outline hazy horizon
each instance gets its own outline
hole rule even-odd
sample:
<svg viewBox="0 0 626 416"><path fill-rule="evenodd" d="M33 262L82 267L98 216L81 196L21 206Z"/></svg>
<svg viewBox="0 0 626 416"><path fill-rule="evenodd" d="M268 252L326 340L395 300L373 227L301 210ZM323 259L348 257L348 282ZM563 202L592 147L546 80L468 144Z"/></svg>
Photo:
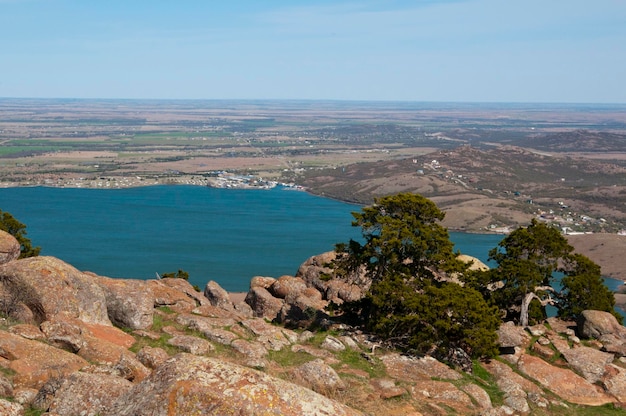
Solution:
<svg viewBox="0 0 626 416"><path fill-rule="evenodd" d="M473 103L547 103L626 104L626 90L619 87L626 73L626 3L613 0L569 0L506 2L495 0L392 0L341 1L319 0L257 2L249 0L234 2L192 0L178 3L159 0L84 2L76 0L0 0L0 97L19 98L258 100L296 100Z"/></svg>

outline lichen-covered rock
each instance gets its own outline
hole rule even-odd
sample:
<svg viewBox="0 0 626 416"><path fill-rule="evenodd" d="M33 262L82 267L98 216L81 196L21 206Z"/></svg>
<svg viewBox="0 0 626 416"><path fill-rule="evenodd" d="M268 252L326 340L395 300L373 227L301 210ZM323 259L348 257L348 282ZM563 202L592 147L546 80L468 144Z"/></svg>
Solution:
<svg viewBox="0 0 626 416"><path fill-rule="evenodd" d="M592 310L586 310L581 313L578 322L578 329L581 335L586 338L599 338L605 335L612 335L622 340L626 341L626 327L619 324L614 316L607 312Z"/></svg>
<svg viewBox="0 0 626 416"><path fill-rule="evenodd" d="M607 392L618 399L622 403L626 403L626 369L610 363L605 369L602 380L602 384Z"/></svg>
<svg viewBox="0 0 626 416"><path fill-rule="evenodd" d="M172 281L180 281L188 283L182 279L166 278L167 279L155 280L147 280L148 286L152 293L152 298L154 301L154 307L166 306L179 313L188 313L200 306L200 302L197 302L196 299L189 296L184 292L172 286ZM206 304L210 305L210 303L202 296L205 300Z"/></svg>
<svg viewBox="0 0 626 416"><path fill-rule="evenodd" d="M88 365L87 361L76 355L60 349L55 348L42 342L30 340L4 331L0 331L0 350L4 358L9 360L8 367L16 373L13 378L14 388L24 387L38 388L52 377L60 377L78 370Z"/></svg>
<svg viewBox="0 0 626 416"><path fill-rule="evenodd" d="M97 338L87 335L85 337L86 345L78 351L78 355L88 361L108 370L112 374L125 378L130 381L139 381L146 377L150 372L136 357L137 356L126 348L109 341Z"/></svg>
<svg viewBox="0 0 626 416"><path fill-rule="evenodd" d="M9 262L18 259L21 253L21 248L20 244L15 237L8 233L0 229L0 264L8 263Z"/></svg>
<svg viewBox="0 0 626 416"><path fill-rule="evenodd" d="M276 318L284 304L284 300L276 298L266 289L259 287L252 287L249 291L244 301L252 308L255 317L262 317L272 321Z"/></svg>
<svg viewBox="0 0 626 416"><path fill-rule="evenodd" d="M217 282L211 280L207 284L204 290L204 295L208 300L211 305L227 310L232 311L234 308L233 302L230 299L228 292L221 287Z"/></svg>
<svg viewBox="0 0 626 416"><path fill-rule="evenodd" d="M52 393L40 398L36 397L35 401L40 409L65 416L96 416L110 408L115 401L132 387L132 383L122 378L104 374L93 374L77 372L64 378L59 382L55 381L55 387L48 389L42 389L42 391L48 391Z"/></svg>
<svg viewBox="0 0 626 416"><path fill-rule="evenodd" d="M131 279L114 279L106 277L94 276L94 280L98 283L105 293L109 319L117 326L124 327L134 330L141 329L147 329L153 324L154 302L151 291L146 281Z"/></svg>
<svg viewBox="0 0 626 416"><path fill-rule="evenodd" d="M278 351L291 344L297 342L298 336L294 331L269 324L261 319L253 318L241 322L242 326L252 332L257 338L257 342L261 343L267 350Z"/></svg>
<svg viewBox="0 0 626 416"><path fill-rule="evenodd" d="M528 413L530 409L528 402L529 395L534 395L538 397L542 397L542 390L529 380L514 372L512 368L506 364L496 360L492 360L484 365L487 371L493 375L496 380L497 387L504 393L504 402L507 406L516 411L522 413Z"/></svg>
<svg viewBox="0 0 626 416"><path fill-rule="evenodd" d="M277 279L268 289L271 294L275 297L283 299L290 298L297 298L307 287L306 283L302 279L291 276L285 275Z"/></svg>
<svg viewBox="0 0 626 416"><path fill-rule="evenodd" d="M41 331L39 327L29 324L19 324L9 327L8 331L12 333L23 337L28 339L35 340L42 340L46 338L44 334Z"/></svg>
<svg viewBox="0 0 626 416"><path fill-rule="evenodd" d="M421 380L416 382L410 389L412 397L419 401L427 400L430 402L434 402L438 405L444 405L452 409L461 414L468 414L473 413L474 405L468 395L449 382L429 380Z"/></svg>
<svg viewBox="0 0 626 416"><path fill-rule="evenodd" d="M317 321L328 318L328 316L323 310L326 306L328 302L321 300L321 294L314 289L308 288L295 298L288 296L276 318L276 321L292 327L308 327ZM318 296L307 296L306 293L311 290L318 294Z"/></svg>
<svg viewBox="0 0 626 416"><path fill-rule="evenodd" d="M105 293L88 274L79 271L71 265L53 257L40 256L16 260L0 266L0 274L5 282L0 282L5 289L14 287L21 292L28 291L29 296L23 302L32 312L35 319L39 322L52 319L56 314L80 319L85 322L90 322L111 325L107 312ZM11 284L7 284L10 280Z"/></svg>
<svg viewBox="0 0 626 416"><path fill-rule="evenodd" d="M11 383L4 375L0 374L0 397L12 397L14 392L13 387Z"/></svg>
<svg viewBox="0 0 626 416"><path fill-rule="evenodd" d="M328 277L333 276L333 271L330 265L337 257L337 252L332 251L309 257L299 268L295 276L302 278L308 286L314 287L321 292L325 292L327 286L326 282Z"/></svg>
<svg viewBox="0 0 626 416"><path fill-rule="evenodd" d="M174 346L178 348L182 351L196 355L204 355L215 349L212 344L206 340L197 337L184 335L178 335L173 337L167 341L168 345Z"/></svg>
<svg viewBox="0 0 626 416"><path fill-rule="evenodd" d="M249 341L242 339L236 339L230 344L235 350L244 355L244 365L255 368L264 368L267 366L267 362L265 358L268 354L268 350L261 344L255 341Z"/></svg>
<svg viewBox="0 0 626 416"><path fill-rule="evenodd" d="M441 379L458 380L462 378L461 374L453 370L444 364L429 356L419 358L406 356L395 353L392 353L379 357L385 366L389 375L397 379L409 381L418 381L433 377Z"/></svg>
<svg viewBox="0 0 626 416"><path fill-rule="evenodd" d="M460 387L463 391L471 397L478 405L482 409L492 409L492 404L491 399L488 393L482 388L477 385L472 383L468 383Z"/></svg>
<svg viewBox="0 0 626 416"><path fill-rule="evenodd" d="M567 361L569 366L575 371L583 376L588 381L591 383L595 383L602 378L606 370L606 366L614 361L614 354L607 353L588 347L582 346L580 347L574 348L561 352L563 356Z"/></svg>
<svg viewBox="0 0 626 416"><path fill-rule="evenodd" d="M338 339L330 335L325 337L324 341L322 342L321 347L322 348L332 351L344 351L346 348L344 344Z"/></svg>
<svg viewBox="0 0 626 416"><path fill-rule="evenodd" d="M370 383L375 390L378 395L383 399L388 399L401 396L407 392L404 388L397 386L394 380L386 378L381 379L373 379Z"/></svg>
<svg viewBox="0 0 626 416"><path fill-rule="evenodd" d="M146 346L137 352L136 357L142 364L148 368L153 369L157 368L161 364L170 358L166 351L161 348L155 347Z"/></svg>
<svg viewBox="0 0 626 416"><path fill-rule="evenodd" d="M206 357L200 357L182 353L167 361L159 367L147 378L120 397L109 410L101 412L103 416L145 416L222 415L232 414L245 415L253 415L257 414L290 416L313 415L333 415L338 416L359 415L359 412L307 389L270 376L255 370Z"/></svg>
<svg viewBox="0 0 626 416"><path fill-rule="evenodd" d="M232 332L221 328L237 324L233 318L211 318L199 316L195 316L190 314L182 314L177 317L176 321L180 324L186 326L190 329L201 332L205 337L212 341L225 345L230 345L232 341L238 338L238 336Z"/></svg>
<svg viewBox="0 0 626 416"><path fill-rule="evenodd" d="M512 321L503 323L496 332L498 336L498 343L501 348L505 348L524 347L528 346L530 340L530 336L526 332L524 328L515 325Z"/></svg>
<svg viewBox="0 0 626 416"><path fill-rule="evenodd" d="M323 394L327 394L346 389L346 385L333 368L326 364L320 359L315 359L296 368L294 371L295 376L303 380L305 385L309 385L314 390Z"/></svg>
<svg viewBox="0 0 626 416"><path fill-rule="evenodd" d="M14 403L4 399L0 398L0 414L4 416L24 416L24 409L22 405L18 403Z"/></svg>
<svg viewBox="0 0 626 416"><path fill-rule="evenodd" d="M528 355L522 355L518 362L518 367L521 372L526 375L565 400L576 404L598 406L613 402L616 400L601 391L596 386L570 370L557 367L550 364L540 358Z"/></svg>
<svg viewBox="0 0 626 416"><path fill-rule="evenodd" d="M87 344L84 338L81 328L77 325L68 322L60 321L45 321L40 326L41 329L50 343L58 348L66 350L72 353L76 353Z"/></svg>
<svg viewBox="0 0 626 416"><path fill-rule="evenodd" d="M349 279L340 279L336 277L334 271L330 266L337 257L337 253L333 251L310 257L298 269L296 276L300 278L310 287L312 287L323 293L324 299L338 304L355 301L361 298L371 285L371 279L367 277L364 267L358 271Z"/></svg>

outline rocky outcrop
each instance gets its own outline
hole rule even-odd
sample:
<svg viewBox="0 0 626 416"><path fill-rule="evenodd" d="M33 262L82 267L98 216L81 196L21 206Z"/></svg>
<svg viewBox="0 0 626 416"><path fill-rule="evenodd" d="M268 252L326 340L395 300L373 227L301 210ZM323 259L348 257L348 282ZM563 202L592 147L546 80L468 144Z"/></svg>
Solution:
<svg viewBox="0 0 626 416"><path fill-rule="evenodd" d="M360 413L312 391L248 368L205 357L199 357L182 353L170 359L155 370L151 376L135 386L117 400L109 410L101 413L105 416L140 416L145 415L156 416L201 414L206 415L249 414L257 414L293 416L310 415L356 415Z"/></svg>
<svg viewBox="0 0 626 416"><path fill-rule="evenodd" d="M302 279L309 287L313 287L323 294L323 299L336 304L355 301L363 297L371 284L371 280L367 278L364 270L362 269L349 279L344 280L336 278L333 270L330 266L337 258L337 253L333 251L311 257L304 262L297 271L296 276Z"/></svg>
<svg viewBox="0 0 626 416"><path fill-rule="evenodd" d="M222 288L217 282L213 281L209 281L206 286L204 290L204 296L207 298L211 305L227 310L233 310L234 306L227 291Z"/></svg>
<svg viewBox="0 0 626 416"><path fill-rule="evenodd" d="M38 322L51 319L58 315L79 319L85 322L91 322L111 325L108 317L105 294L101 288L94 281L92 277L79 271L70 265L56 258L41 256L16 260L0 266L0 285L3 291L8 291L24 305L29 309L34 320Z"/></svg>
<svg viewBox="0 0 626 416"><path fill-rule="evenodd" d="M4 231L0 230L0 264L8 263L19 258L21 251L21 247L19 242L10 234Z"/></svg>
<svg viewBox="0 0 626 416"><path fill-rule="evenodd" d="M138 280L128 279L113 279L105 277L93 276L94 279L102 289L105 294L108 317L117 326L128 328L132 330L149 328L153 322L154 299L150 296L151 292L147 282Z"/></svg>
<svg viewBox="0 0 626 416"><path fill-rule="evenodd" d="M613 398L603 392L596 386L570 370L557 367L537 357L527 355L523 355L518 362L518 367L521 372L551 391L566 401L577 404L597 406L615 402L615 398Z"/></svg>
<svg viewBox="0 0 626 416"><path fill-rule="evenodd" d="M594 338L598 339L605 335L611 335L619 339L626 340L626 327L620 325L612 314L606 312L591 310L587 310L582 312L578 322L578 328L581 336L587 338Z"/></svg>
<svg viewBox="0 0 626 416"><path fill-rule="evenodd" d="M498 332L500 344L514 351L488 363L472 363L489 371L489 378L464 375L432 357L403 355L385 348L373 337L324 315L329 295L345 302L351 295L337 291L341 286L326 285L328 279L318 274L323 293L301 277L255 278L248 296L262 293L263 302L253 302L257 316L236 307L217 283L207 285L206 297L182 279L168 279L149 281L117 280L78 271L54 258L13 260L0 266L4 291L13 284L32 289L27 302L22 298L16 301L16 309L30 312L31 323L4 321L0 331L0 366L10 369L0 377L0 412L20 414L36 406L52 415L239 414L360 414L339 401L343 401L371 415L467 414L472 415L548 414L556 406L595 406L612 403L626 406L626 360L613 350L624 348L624 329L609 315L586 310L581 327L550 317L548 324L522 328L505 323ZM293 324L322 323L333 332L293 331L277 321ZM575 331L598 338L581 342ZM312 260L318 273L322 259Z"/></svg>
<svg viewBox="0 0 626 416"><path fill-rule="evenodd" d="M68 416L96 416L111 408L114 403L124 394L133 387L131 382L121 378L104 374L93 374L76 372L62 379L56 379L49 381L47 386L43 387L34 402L37 408L44 410L53 414ZM49 391L53 391L53 394L45 394Z"/></svg>
<svg viewBox="0 0 626 416"><path fill-rule="evenodd" d="M256 287L252 287L246 296L245 301L252 309L255 317L262 317L270 320L274 320L280 312L284 304L284 300L276 298L266 289L258 286Z"/></svg>
<svg viewBox="0 0 626 416"><path fill-rule="evenodd" d="M298 367L294 372L297 379L301 379L305 386L309 386L315 391L322 393L334 392L346 389L346 385L334 369L325 363L320 359L315 359L317 360L310 361Z"/></svg>
<svg viewBox="0 0 626 416"><path fill-rule="evenodd" d="M15 373L13 380L13 387L22 387L39 388L52 377L59 377L72 373L90 364L86 360L76 355L41 342L27 339L4 331L0 331L0 355L6 362L6 366Z"/></svg>

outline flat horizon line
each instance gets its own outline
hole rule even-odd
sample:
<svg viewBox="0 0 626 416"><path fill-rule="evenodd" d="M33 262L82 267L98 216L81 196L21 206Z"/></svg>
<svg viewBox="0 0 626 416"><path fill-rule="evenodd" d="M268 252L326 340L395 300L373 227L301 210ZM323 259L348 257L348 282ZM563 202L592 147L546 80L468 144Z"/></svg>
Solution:
<svg viewBox="0 0 626 416"><path fill-rule="evenodd" d="M384 104L424 104L447 105L453 104L458 105L495 105L546 106L626 106L626 102L570 102L548 101L465 101L461 100L457 101L439 100L402 100L368 99L332 99L310 98L128 98L110 98L76 97L18 97L0 96L0 100L19 101L85 101L118 102L240 102L244 103L261 102L270 102L277 103L281 102L290 103L361 103Z"/></svg>

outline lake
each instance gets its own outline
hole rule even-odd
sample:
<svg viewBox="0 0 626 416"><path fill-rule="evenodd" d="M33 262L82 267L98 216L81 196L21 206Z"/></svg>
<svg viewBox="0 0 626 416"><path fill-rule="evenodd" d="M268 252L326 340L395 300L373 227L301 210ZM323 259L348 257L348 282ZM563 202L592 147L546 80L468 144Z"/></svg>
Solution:
<svg viewBox="0 0 626 416"><path fill-rule="evenodd" d="M332 250L336 243L359 237L359 229L351 226L351 212L360 210L360 206L349 204L279 187L269 190L238 190L176 185L144 187L108 190L69 188L28 187L0 189L0 210L9 212L27 226L28 238L42 248L41 255L55 256L80 269L111 277L150 279L157 273L172 272L182 269L189 273L191 282L203 288L209 280L215 280L228 291L247 291L251 277L260 275L276 277L295 274L300 264L313 255ZM502 235L450 233L457 250L486 261L488 251L497 245Z"/></svg>

